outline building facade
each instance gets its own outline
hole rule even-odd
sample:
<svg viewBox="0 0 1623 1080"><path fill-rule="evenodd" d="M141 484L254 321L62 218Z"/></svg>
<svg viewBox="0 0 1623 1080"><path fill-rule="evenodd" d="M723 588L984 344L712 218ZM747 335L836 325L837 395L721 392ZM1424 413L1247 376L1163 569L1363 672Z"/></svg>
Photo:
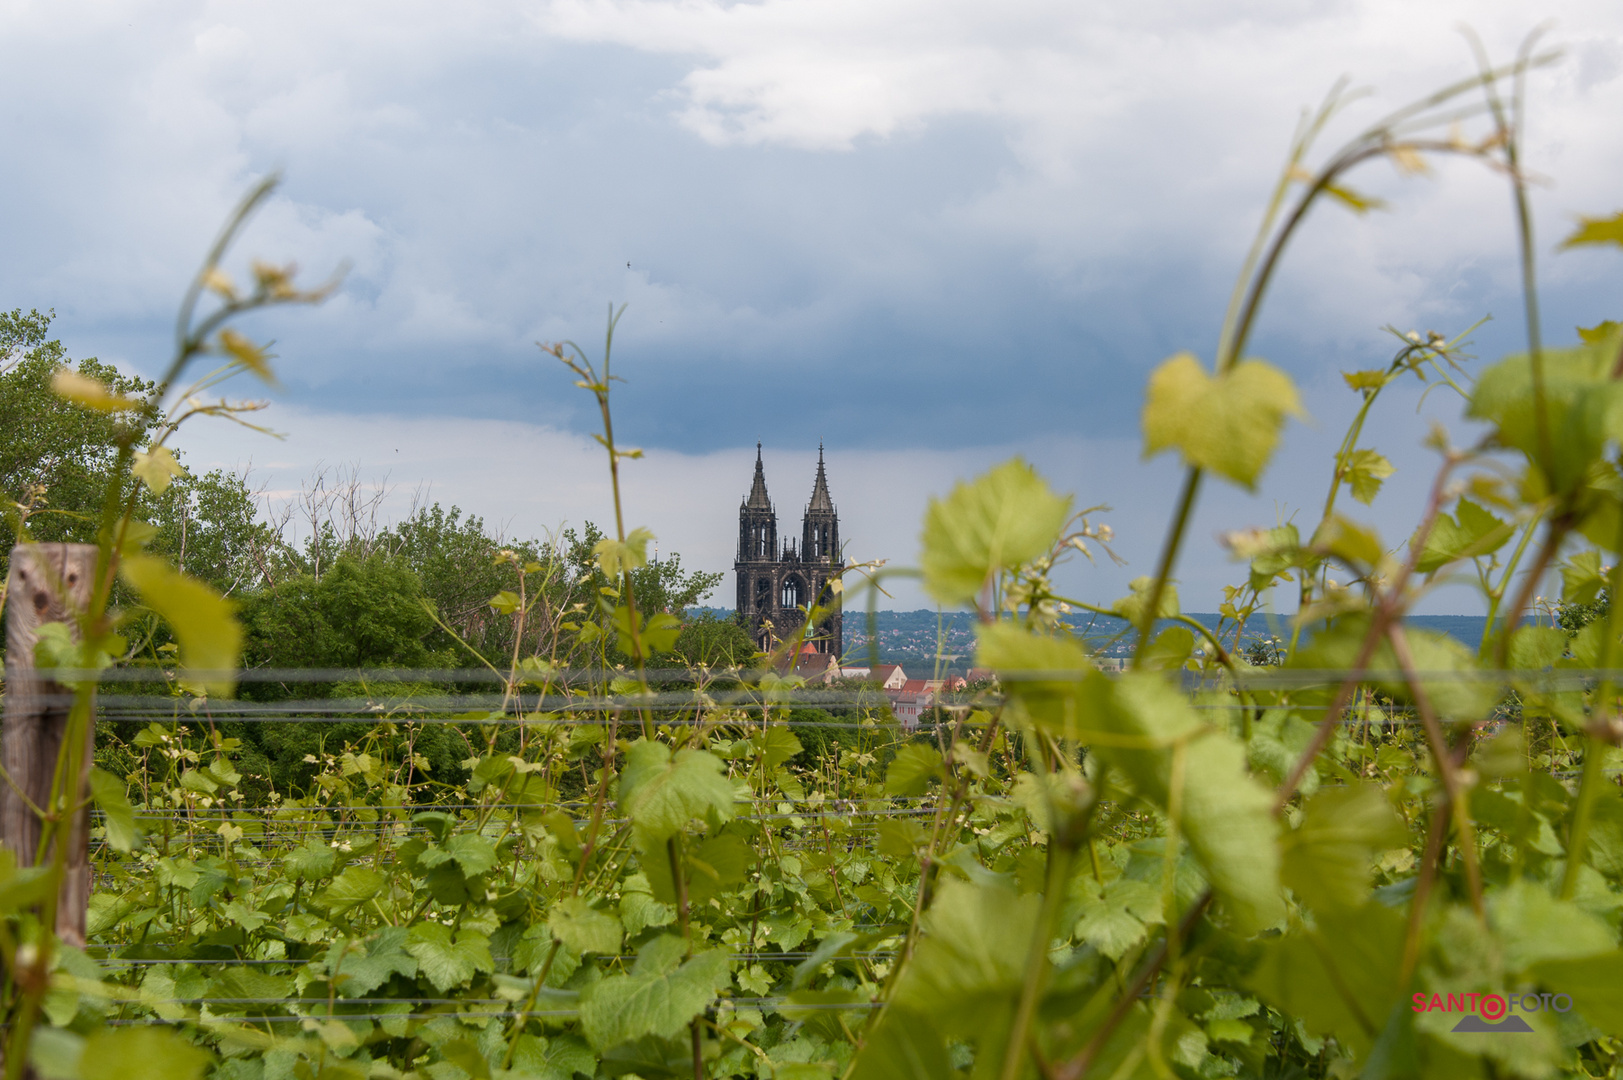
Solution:
<svg viewBox="0 0 1623 1080"><path fill-rule="evenodd" d="M808 631L806 642L820 654L829 654L837 659L843 652L841 597L828 586L842 565L838 517L828 489L821 445L813 492L803 514L800 538L779 540L776 511L768 495L759 443L752 488L740 506L738 555L734 565L737 582L736 608L746 629L760 650L769 651L799 631L806 621L809 606L826 607L827 615Z"/></svg>

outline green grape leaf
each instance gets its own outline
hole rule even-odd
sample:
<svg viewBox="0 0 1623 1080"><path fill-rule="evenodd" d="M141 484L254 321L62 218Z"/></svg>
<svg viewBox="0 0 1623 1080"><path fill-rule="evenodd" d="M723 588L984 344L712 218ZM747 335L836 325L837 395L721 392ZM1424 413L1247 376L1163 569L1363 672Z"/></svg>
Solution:
<svg viewBox="0 0 1623 1080"><path fill-rule="evenodd" d="M651 531L644 527L638 527L631 532L623 543L613 538L603 538L594 547L593 552L602 573L612 581L626 571L638 569L647 564L647 545L656 538Z"/></svg>
<svg viewBox="0 0 1623 1080"><path fill-rule="evenodd" d="M452 836L439 845L446 857L456 862L466 876L473 877L493 869L499 863L495 848L489 840L475 833L461 833ZM428 865L426 851L422 865Z"/></svg>
<svg viewBox="0 0 1623 1080"><path fill-rule="evenodd" d="M619 908L620 916L627 935L633 937L639 936L646 928L670 925L676 918L674 907L655 900L646 874L634 874L623 882Z"/></svg>
<svg viewBox="0 0 1623 1080"><path fill-rule="evenodd" d="M490 1080L491 1075L489 1063L476 1044L469 1039L464 1038L441 1042L436 1048L444 1061L454 1066L473 1080Z"/></svg>
<svg viewBox="0 0 1623 1080"><path fill-rule="evenodd" d="M1570 604L1583 605L1593 602L1606 583L1602 570L1600 552L1592 549L1572 556L1561 565L1562 589L1562 600Z"/></svg>
<svg viewBox="0 0 1623 1080"><path fill-rule="evenodd" d="M921 565L926 591L946 605L973 602L996 571L1016 568L1049 552L1070 516L1071 498L1056 495L1030 465L1016 457L970 483L958 483L945 499L931 499L926 512L922 543Z"/></svg>
<svg viewBox="0 0 1623 1080"><path fill-rule="evenodd" d="M910 963L903 969L892 998L893 1005L929 1015L946 1030L973 1030L988 1010L997 1008L1020 987L1041 900L1037 894L1019 896L1005 887L990 885L977 886L951 878L945 882L921 921L926 930Z"/></svg>
<svg viewBox="0 0 1623 1080"><path fill-rule="evenodd" d="M209 980L207 995L212 998L225 999L276 999L289 997L295 993L295 981L292 976L273 974L247 967L227 967L216 972ZM221 1002L225 1009L261 1011L264 1006L260 1001L248 1003ZM220 1006L210 1006L218 1010Z"/></svg>
<svg viewBox="0 0 1623 1080"><path fill-rule="evenodd" d="M1541 437L1535 409L1531 358L1524 354L1511 356L1483 370L1472 391L1467 415L1495 424L1498 442L1523 453L1537 468L1533 498L1548 493L1574 494L1588 485L1591 472L1601 461L1608 440L1616 441L1623 432L1623 386L1610 377L1618 349L1609 340L1577 347L1542 350L1541 359L1546 420Z"/></svg>
<svg viewBox="0 0 1623 1080"><path fill-rule="evenodd" d="M925 843L925 833L922 825L914 820L881 820L876 827L875 853L883 857L909 859L916 857L918 849Z"/></svg>
<svg viewBox="0 0 1623 1080"><path fill-rule="evenodd" d="M1597 1028L1615 1038L1623 1036L1623 950L1615 950L1575 959L1548 959L1536 962L1529 971L1549 992L1570 994L1575 1010Z"/></svg>
<svg viewBox="0 0 1623 1080"><path fill-rule="evenodd" d="M1253 591L1262 592L1293 568L1316 563L1317 557L1301 548L1299 531L1295 525L1288 524L1265 530L1259 529L1231 532L1223 537L1224 542L1237 557L1250 560L1249 578Z"/></svg>
<svg viewBox="0 0 1623 1080"><path fill-rule="evenodd" d="M350 866L334 878L324 890L315 897L316 902L324 907L333 915L341 914L354 908L378 895L387 886L387 879L379 872L363 866Z"/></svg>
<svg viewBox="0 0 1623 1080"><path fill-rule="evenodd" d="M1185 626L1172 626L1160 633L1145 650L1139 665L1148 670L1160 671L1181 669L1190 658L1195 647L1194 631Z"/></svg>
<svg viewBox="0 0 1623 1080"><path fill-rule="evenodd" d="M1359 1058L1368 1053L1403 991L1399 978L1406 929L1404 915L1376 902L1354 910L1328 910L1317 914L1315 925L1259 943L1260 959L1247 982L1266 1003L1297 1020L1313 1035L1336 1038Z"/></svg>
<svg viewBox="0 0 1623 1080"><path fill-rule="evenodd" d="M197 681L208 693L223 697L232 694L242 653L242 630L235 616L235 604L202 582L174 570L161 558L143 555L126 555L119 566L122 577L140 596L143 603L164 618L173 629L178 639L181 665L189 671L207 674Z"/></svg>
<svg viewBox="0 0 1623 1080"><path fill-rule="evenodd" d="M1623 247L1623 211L1608 218L1592 218L1580 215L1578 228L1562 242L1561 247L1566 248L1577 246L1613 244Z"/></svg>
<svg viewBox="0 0 1623 1080"><path fill-rule="evenodd" d="M393 974L399 974L411 978L416 976L418 968L417 960L406 951L409 935L407 929L399 927L386 927L381 929L366 942L363 950L343 941L337 943L328 951L327 970L340 995L347 998L366 996L385 984Z"/></svg>
<svg viewBox="0 0 1623 1080"><path fill-rule="evenodd" d="M576 1036L564 1034L543 1037L526 1033L519 1036L514 1048L512 1080L521 1078L539 1080L574 1080L576 1072L592 1077L597 1071L597 1059L585 1042Z"/></svg>
<svg viewBox="0 0 1623 1080"><path fill-rule="evenodd" d="M1148 576L1141 576L1129 582L1130 595L1117 600L1112 606L1112 612L1136 626L1142 625L1146 615L1154 579ZM1180 614L1179 598L1176 583L1169 581L1164 587L1157 606L1156 618L1171 618Z"/></svg>
<svg viewBox="0 0 1623 1080"><path fill-rule="evenodd" d="M892 1005L887 1007L880 1023L866 1034L848 1075L848 1080L936 1080L961 1075L952 1069L945 1041L928 1012Z"/></svg>
<svg viewBox="0 0 1623 1080"><path fill-rule="evenodd" d="M1581 327L1577 328L1578 337L1583 343L1592 345L1607 341L1617 333L1621 324L1611 320L1607 320L1588 328Z"/></svg>
<svg viewBox="0 0 1623 1080"><path fill-rule="evenodd" d="M856 990L829 987L824 989L796 989L787 994L778 1010L786 1019L804 1024L804 1029L832 1042L844 1038L841 1022L854 1011L864 1012L871 999L869 995ZM850 1011L839 1006L853 1006Z"/></svg>
<svg viewBox="0 0 1623 1080"><path fill-rule="evenodd" d="M295 848L283 857L283 863L297 881L312 881L325 877L332 873L336 865L336 850L313 835L301 847Z"/></svg>
<svg viewBox="0 0 1623 1080"><path fill-rule="evenodd" d="M636 628L636 638L641 642L644 655L671 651L681 631L681 622L676 616L666 613L657 613L649 619L639 610L634 620L627 605L617 605L612 612L612 621L615 629L617 646L621 651L629 655L633 653L633 641L632 626Z"/></svg>
<svg viewBox="0 0 1623 1080"><path fill-rule="evenodd" d="M1095 751L1130 778L1138 792L1164 808L1169 806L1174 770L1182 772L1182 788L1178 798L1180 828L1215 890L1238 925L1250 933L1271 925L1284 914L1279 891L1280 853L1271 795L1248 774L1244 747L1228 733L1204 724L1186 695L1154 673L1132 672L1114 680L1098 672L1085 679L1078 703L1081 742L1093 742ZM1173 743L1181 741L1183 758L1180 769Z"/></svg>
<svg viewBox="0 0 1623 1080"><path fill-rule="evenodd" d="M172 1030L152 1025L96 1029L86 1039L78 1067L78 1080L201 1080L213 1057L207 1051L194 1045Z"/></svg>
<svg viewBox="0 0 1623 1080"><path fill-rule="evenodd" d="M1558 627L1523 626L1516 629L1512 636L1509 651L1510 669L1521 671L1536 671L1551 668L1563 657L1569 640L1566 632Z"/></svg>
<svg viewBox="0 0 1623 1080"><path fill-rule="evenodd" d="M1295 386L1287 374L1260 360L1246 359L1214 378L1191 353L1179 353L1166 361L1151 375L1142 421L1145 442L1144 457L1151 457L1168 448L1177 448L1188 465L1213 471L1251 490L1276 448L1286 417L1304 415Z"/></svg>
<svg viewBox="0 0 1623 1080"><path fill-rule="evenodd" d="M673 1039L714 1000L715 994L730 983L727 953L723 949L704 952L684 961L685 945L680 937L661 935L641 947L631 974L606 977L582 990L580 1002L581 1025L590 1043L601 1050L650 1035Z"/></svg>
<svg viewBox="0 0 1623 1080"><path fill-rule="evenodd" d="M146 451L136 451L131 468L132 474L156 494L162 494L168 488L175 477L184 475L184 470L180 465L173 451L163 446L156 446Z"/></svg>
<svg viewBox="0 0 1623 1080"><path fill-rule="evenodd" d="M1146 938L1149 926L1163 923L1162 898L1158 889L1147 882L1125 877L1118 877L1101 886L1090 879L1078 879L1083 893L1079 917L1074 929L1075 935L1112 960L1118 960L1130 949Z"/></svg>
<svg viewBox="0 0 1623 1080"><path fill-rule="evenodd" d="M629 748L619 783L619 803L635 824L641 837L648 843L661 841L684 828L692 819L713 816L721 822L730 819L733 812L734 788L724 774L722 761L706 751L683 749L672 756L670 749L662 743L639 739Z"/></svg>
<svg viewBox="0 0 1623 1080"><path fill-rule="evenodd" d="M749 743L763 759L767 770L774 770L803 751L803 746L787 725L778 724L750 737Z"/></svg>
<svg viewBox="0 0 1623 1080"><path fill-rule="evenodd" d="M673 650L682 630L682 624L678 617L669 613L661 612L652 616L642 630L642 638L652 653L667 653Z"/></svg>
<svg viewBox="0 0 1623 1080"><path fill-rule="evenodd" d="M684 844L683 867L691 904L702 904L718 893L742 883L755 856L742 838L724 832L693 847ZM668 852L662 844L643 848L642 865L654 897L668 904L676 903L676 890L672 880Z"/></svg>
<svg viewBox="0 0 1623 1080"><path fill-rule="evenodd" d="M808 985L818 974L824 964L839 957L847 956L861 939L860 935L847 931L835 931L823 937L813 951L796 966L792 986L798 990ZM799 935L803 941L802 924L809 932L810 926L799 920L784 926L783 932L772 937L785 949L799 945L800 939L789 943L789 939Z"/></svg>
<svg viewBox="0 0 1623 1080"><path fill-rule="evenodd" d="M1451 635L1410 627L1405 630L1417 678L1437 712L1444 718L1476 719L1488 713L1501 694L1494 684L1470 678L1477 669L1477 656ZM1294 668L1318 671L1347 669L1353 664L1370 626L1368 615L1355 612L1336 619L1330 630L1320 631L1308 646L1299 650L1289 665ZM1377 683L1382 691L1407 704L1413 698L1387 639L1383 639L1375 650L1366 669L1371 681Z"/></svg>
<svg viewBox="0 0 1623 1080"><path fill-rule="evenodd" d="M1351 372L1343 372L1342 376L1349 388L1358 391L1377 390L1382 388L1391 376L1387 370L1373 369Z"/></svg>
<svg viewBox="0 0 1623 1080"><path fill-rule="evenodd" d="M560 899L548 914L547 926L555 938L579 953L595 953L609 956L618 955L623 932L620 919L613 914L594 908L586 898L578 896L567 896Z"/></svg>
<svg viewBox="0 0 1623 1080"><path fill-rule="evenodd" d="M136 821L134 809L129 799L125 781L99 768L92 768L88 779L95 804L102 810L107 842L117 851L128 852L139 846L141 833Z"/></svg>
<svg viewBox="0 0 1623 1080"><path fill-rule="evenodd" d="M716 894L744 883L750 866L755 860L754 853L742 838L730 833L723 833L702 842L688 854L685 864L691 903L704 903Z"/></svg>
<svg viewBox="0 0 1623 1080"><path fill-rule="evenodd" d="M1385 456L1372 449L1359 449L1349 454L1342 475L1345 482L1349 484L1355 499L1367 505L1371 504L1380 491L1385 479L1395 473L1395 468Z"/></svg>
<svg viewBox="0 0 1623 1080"><path fill-rule="evenodd" d="M179 784L182 789L208 795L219 791L219 783L200 770L191 769L186 771L181 775Z"/></svg>
<svg viewBox="0 0 1623 1080"><path fill-rule="evenodd" d="M78 1065L83 1053L85 1038L67 1029L41 1024L32 1034L29 1047L29 1059L33 1075L38 1080L77 1080L79 1073Z"/></svg>
<svg viewBox="0 0 1623 1080"><path fill-rule="evenodd" d="M944 776L943 759L939 750L933 746L914 742L902 747L886 770L885 792L890 795L915 796L924 794L932 781L940 781Z"/></svg>
<svg viewBox="0 0 1623 1080"><path fill-rule="evenodd" d="M1372 568L1378 565L1386 553L1377 532L1336 513L1323 520L1315 532L1311 545L1316 552L1323 552L1340 560L1345 564L1362 569Z"/></svg>
<svg viewBox="0 0 1623 1080"><path fill-rule="evenodd" d="M799 777L789 769L779 768L772 773L772 783L778 790L792 801L798 802L804 800L806 796L804 785Z"/></svg>
<svg viewBox="0 0 1623 1080"><path fill-rule="evenodd" d="M1588 862L1597 870L1608 877L1615 878L1623 875L1623 800L1614 789L1609 787L1601 792L1593 808L1586 854ZM1525 746L1523 746L1522 771L1526 769Z"/></svg>
<svg viewBox="0 0 1623 1080"><path fill-rule="evenodd" d="M1058 737L1081 741L1128 776L1141 795L1166 808L1171 791L1175 743L1183 742L1180 827L1213 884L1240 925L1254 931L1272 924L1283 912L1279 891L1279 853L1270 795L1247 774L1244 748L1229 734L1201 722L1187 697L1153 672L1135 672L1116 679L1091 671L1068 680L1032 678L1004 680L1017 711L1038 728ZM991 629L981 636L981 662L1002 671L1051 672L1078 671L1086 667L1080 647L1064 639L1038 636L1011 629Z"/></svg>
<svg viewBox="0 0 1623 1080"><path fill-rule="evenodd" d="M489 939L483 934L465 929L453 936L450 926L424 922L411 926L405 949L418 962L420 974L429 979L435 988L443 992L466 983L477 973L494 971L494 965L489 948Z"/></svg>
<svg viewBox="0 0 1623 1080"><path fill-rule="evenodd" d="M1072 638L1034 634L1013 623L1001 621L977 626L977 657L979 665L998 671L999 679L1024 711L1045 729L1064 738L1076 738L1080 729L1077 708L1080 680L1095 668L1080 644Z"/></svg>
<svg viewBox="0 0 1623 1080"><path fill-rule="evenodd" d="M509 590L502 590L488 601L488 606L500 614L510 615L517 611L522 604L518 594Z"/></svg>
<svg viewBox="0 0 1623 1080"><path fill-rule="evenodd" d="M1468 499L1460 498L1455 517L1440 513L1431 532L1427 537L1416 569L1423 573L1430 573L1458 560L1491 554L1509 540L1516 528L1514 523L1501 520Z"/></svg>
<svg viewBox="0 0 1623 1080"><path fill-rule="evenodd" d="M1573 903L1558 900L1542 887L1523 878L1506 887L1492 891L1488 898L1490 924L1499 935L1506 970L1519 971L1544 961L1581 959L1610 951L1616 947L1616 935L1608 925Z"/></svg>
<svg viewBox="0 0 1623 1080"><path fill-rule="evenodd" d="M1365 783L1352 786L1320 789L1306 804L1300 825L1282 838L1281 880L1314 910L1360 907L1368 898L1374 854L1404 844L1408 832L1379 789Z"/></svg>

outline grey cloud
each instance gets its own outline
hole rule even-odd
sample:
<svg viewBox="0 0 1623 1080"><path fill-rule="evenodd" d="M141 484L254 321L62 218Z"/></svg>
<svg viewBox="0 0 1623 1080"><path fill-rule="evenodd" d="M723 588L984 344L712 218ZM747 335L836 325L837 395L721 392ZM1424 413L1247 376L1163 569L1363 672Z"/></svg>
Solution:
<svg viewBox="0 0 1623 1080"><path fill-rule="evenodd" d="M285 167L284 192L248 233L242 254L297 261L315 277L346 258L353 265L344 293L318 312L279 311L253 328L276 341L288 400L305 414L385 416L453 433L461 416L583 433L594 419L532 342L574 338L596 353L606 301L630 301L619 350L622 419L633 440L699 462L755 441L865 455L854 468L904 470L916 499L1012 449L1054 445L1080 498L1095 475L1150 477L1111 489L1140 549L1158 529L1160 473L1129 470L1143 382L1153 363L1184 347L1208 357L1228 290L1300 104L1316 100L1341 70L1377 85L1381 96L1347 115L1348 125L1468 67L1452 23L1469 16L1501 53L1527 28L1525 7L1510 3L1289 5L850 2L737 4L291 3L248 8L200 1L185 5L68 3L9 10L0 20L0 124L14 166L0 173L0 234L11 257L0 271L0 304L57 308L71 348L153 371L165 356L174 302L222 216L255 175ZM1296 373L1312 400L1335 400L1337 372L1384 358L1383 322L1452 331L1491 311L1498 318L1478 336L1484 357L1517 347L1521 334L1513 242L1502 180L1445 164L1430 180L1402 180L1380 165L1357 178L1394 210L1360 219L1328 206L1311 219L1266 310L1254 350ZM1555 3L1575 44L1571 63L1534 80L1532 162L1560 182L1537 194L1551 336L1614 314L1616 259L1603 253L1546 256L1574 214L1614 209L1623 14L1595 1ZM1272 505L1215 499L1201 528L1270 522ZM1389 431L1406 478L1424 462L1408 417Z"/></svg>

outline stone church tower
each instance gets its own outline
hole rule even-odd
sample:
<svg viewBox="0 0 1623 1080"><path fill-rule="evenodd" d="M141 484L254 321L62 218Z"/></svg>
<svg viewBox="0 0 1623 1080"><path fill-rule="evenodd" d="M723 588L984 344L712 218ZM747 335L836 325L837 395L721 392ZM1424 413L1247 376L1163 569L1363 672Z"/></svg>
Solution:
<svg viewBox="0 0 1623 1080"><path fill-rule="evenodd" d="M812 498L804 511L800 541L778 542L776 513L768 495L759 445L752 487L740 508L738 557L735 566L737 581L737 610L745 628L760 649L767 652L781 640L794 634L805 621L805 607L816 602L832 608L828 616L808 634L807 641L819 653L843 654L842 618L839 595L828 590L828 582L841 565L838 517L827 486L821 445Z"/></svg>

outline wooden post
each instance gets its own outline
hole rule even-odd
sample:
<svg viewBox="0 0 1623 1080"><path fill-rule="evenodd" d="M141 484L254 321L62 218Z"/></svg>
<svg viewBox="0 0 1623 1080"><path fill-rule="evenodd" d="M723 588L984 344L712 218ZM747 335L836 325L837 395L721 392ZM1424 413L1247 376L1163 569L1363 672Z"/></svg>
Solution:
<svg viewBox="0 0 1623 1080"><path fill-rule="evenodd" d="M77 631L73 618L88 605L98 548L84 544L20 544L12 549L6 594L6 644L4 722L0 729L0 759L12 783L0 782L0 843L15 853L20 866L35 864L43 825L29 803L46 810L73 699L72 689L36 675L34 651L41 624L64 621ZM76 814L69 830L66 870L59 895L55 933L66 943L83 947L91 879L88 855L89 815L87 806ZM94 744L93 727L86 741L78 793L66 793L65 806L85 802Z"/></svg>

